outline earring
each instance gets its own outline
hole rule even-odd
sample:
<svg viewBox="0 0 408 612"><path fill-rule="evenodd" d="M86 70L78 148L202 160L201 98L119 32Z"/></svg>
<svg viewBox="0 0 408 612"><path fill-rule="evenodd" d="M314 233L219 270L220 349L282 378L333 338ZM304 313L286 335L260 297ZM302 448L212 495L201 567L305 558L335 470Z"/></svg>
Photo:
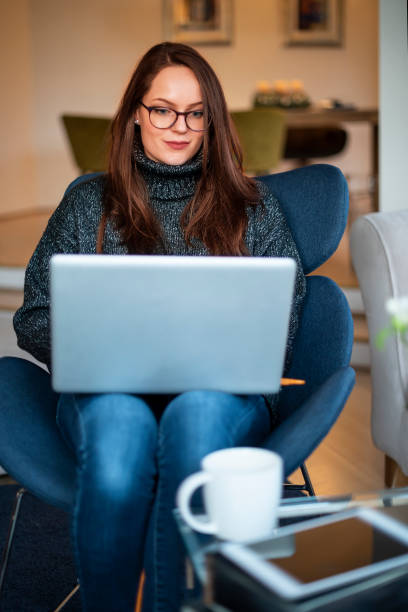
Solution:
<svg viewBox="0 0 408 612"><path fill-rule="evenodd" d="M135 124L139 125L139 121L137 118L135 121Z"/></svg>

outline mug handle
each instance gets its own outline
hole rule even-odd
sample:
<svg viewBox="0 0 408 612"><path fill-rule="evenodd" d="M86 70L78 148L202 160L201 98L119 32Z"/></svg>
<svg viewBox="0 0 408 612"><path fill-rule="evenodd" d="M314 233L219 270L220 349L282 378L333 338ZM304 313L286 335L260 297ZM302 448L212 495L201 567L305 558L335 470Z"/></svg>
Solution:
<svg viewBox="0 0 408 612"><path fill-rule="evenodd" d="M178 489L176 497L176 502L181 515L187 524L196 531L208 534L216 534L216 526L215 522L208 522L197 519L190 511L190 500L195 490L211 480L211 476L207 472L201 471L188 476L181 484Z"/></svg>

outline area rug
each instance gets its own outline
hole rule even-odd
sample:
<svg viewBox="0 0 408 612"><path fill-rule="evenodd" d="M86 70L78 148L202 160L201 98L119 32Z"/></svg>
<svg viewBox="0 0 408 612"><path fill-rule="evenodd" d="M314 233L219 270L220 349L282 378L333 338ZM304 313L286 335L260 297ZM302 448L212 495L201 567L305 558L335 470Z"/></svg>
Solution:
<svg viewBox="0 0 408 612"><path fill-rule="evenodd" d="M23 497L8 566L3 594L0 600L0 612L52 612L77 584L70 539L69 517L66 513L41 501L27 492ZM0 556L7 536L10 517L16 493L19 487L15 485L0 485ZM62 612L81 612L80 597L78 591L64 608ZM286 491L285 497L302 495L301 491Z"/></svg>
<svg viewBox="0 0 408 612"><path fill-rule="evenodd" d="M29 494L24 494L22 501L7 572L5 579L4 591L0 601L0 612L52 612L75 586L77 582L70 542L69 521L68 515L59 509L44 503ZM10 516L18 486L14 485L0 485L0 548L2 552L7 533ZM78 591L63 609L64 612L81 612L81 607Z"/></svg>

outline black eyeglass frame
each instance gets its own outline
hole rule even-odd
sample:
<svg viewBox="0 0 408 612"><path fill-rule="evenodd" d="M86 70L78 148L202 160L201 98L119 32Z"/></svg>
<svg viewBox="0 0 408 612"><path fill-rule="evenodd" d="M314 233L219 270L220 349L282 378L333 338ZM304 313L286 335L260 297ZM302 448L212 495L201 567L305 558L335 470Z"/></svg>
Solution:
<svg viewBox="0 0 408 612"><path fill-rule="evenodd" d="M185 121L186 125L191 131L196 132L204 132L208 130L208 126L200 130L196 129L190 127L188 123L188 115L197 111L194 110L181 112L162 106L152 106L150 107L146 105L140 99L139 102L149 113L149 119L152 125L157 129L169 129L175 125L180 115L185 117ZM152 111L159 109L165 109L170 111L176 114L176 118L174 120L169 126L165 127L159 127L155 125L152 121L150 116ZM211 122L209 120L209 125Z"/></svg>

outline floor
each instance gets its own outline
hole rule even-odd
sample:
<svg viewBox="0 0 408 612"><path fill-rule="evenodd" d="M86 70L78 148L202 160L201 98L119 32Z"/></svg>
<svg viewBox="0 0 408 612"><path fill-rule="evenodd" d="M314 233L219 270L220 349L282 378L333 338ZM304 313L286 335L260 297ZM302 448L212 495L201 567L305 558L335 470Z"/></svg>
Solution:
<svg viewBox="0 0 408 612"><path fill-rule="evenodd" d="M383 487L383 455L372 445L370 429L370 411L371 381L369 371L361 370L357 372L357 381L345 408L330 433L308 460L307 465L317 494L338 494L358 490L362 491ZM9 268L25 266L47 222L50 211L38 210L26 215L22 214L0 218L0 273L3 265ZM344 237L334 256L317 272L325 274L338 282L342 287L356 287L358 283L351 265L348 244L349 235L347 230ZM21 304L22 294L17 288L0 291L0 351L6 349L6 337L8 333L8 342L14 343L11 328L11 313ZM299 482L301 477L298 472L292 476L292 482ZM359 333L365 335L363 322ZM0 482L7 480L2 477Z"/></svg>
<svg viewBox="0 0 408 612"><path fill-rule="evenodd" d="M370 372L356 371L356 384L338 420L328 435L310 457L306 463L316 494L321 495L335 495L358 491L363 492L383 488L384 484L384 454L374 447L371 437L370 424L371 379ZM297 471L291 478L291 482L301 482L301 474Z"/></svg>

